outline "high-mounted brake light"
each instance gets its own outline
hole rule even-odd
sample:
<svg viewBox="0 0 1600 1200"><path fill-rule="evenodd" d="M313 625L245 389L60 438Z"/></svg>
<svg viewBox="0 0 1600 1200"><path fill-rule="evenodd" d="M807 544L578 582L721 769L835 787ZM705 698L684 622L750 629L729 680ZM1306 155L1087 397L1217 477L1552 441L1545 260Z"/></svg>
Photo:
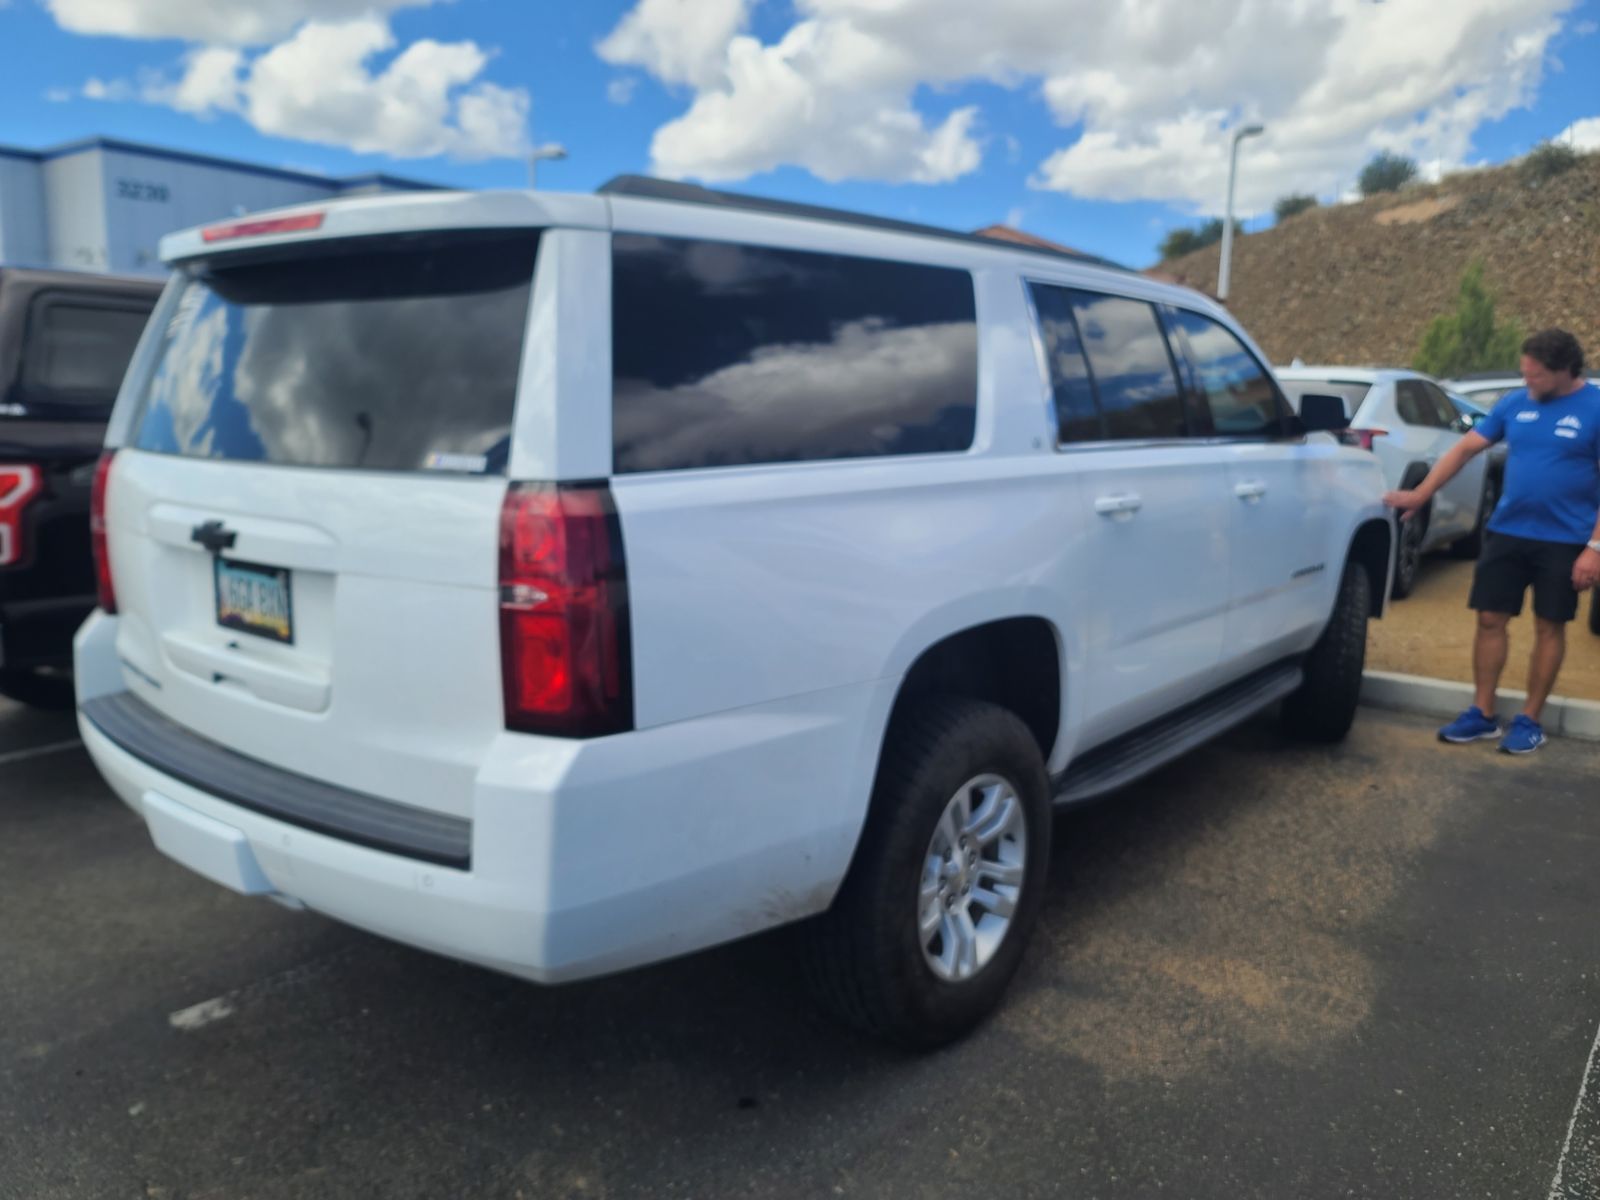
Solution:
<svg viewBox="0 0 1600 1200"><path fill-rule="evenodd" d="M108 614L117 613L117 603L109 554L106 521L106 505L107 491L115 450L107 449L102 454L98 462L92 484L90 515L91 546L95 572L99 607Z"/></svg>
<svg viewBox="0 0 1600 1200"><path fill-rule="evenodd" d="M632 691L626 577L620 526L606 485L552 485L513 483L502 506L500 529L500 613L503 693L506 727L515 731L590 738L633 728Z"/></svg>
<svg viewBox="0 0 1600 1200"><path fill-rule="evenodd" d="M21 561L24 555L24 518L26 507L43 489L43 475L39 467L32 464L14 464L0 463L0 566L9 566Z"/></svg>
<svg viewBox="0 0 1600 1200"><path fill-rule="evenodd" d="M320 229L326 214L320 210L286 217L248 220L206 227L201 232L202 240L208 244L232 239L298 232L308 232Z"/></svg>

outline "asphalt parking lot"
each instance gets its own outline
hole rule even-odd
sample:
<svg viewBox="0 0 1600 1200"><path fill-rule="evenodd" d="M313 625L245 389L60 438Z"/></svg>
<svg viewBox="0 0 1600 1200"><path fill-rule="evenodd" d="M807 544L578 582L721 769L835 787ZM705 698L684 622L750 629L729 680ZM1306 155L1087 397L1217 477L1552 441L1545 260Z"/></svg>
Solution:
<svg viewBox="0 0 1600 1200"><path fill-rule="evenodd" d="M827 1025L811 1011L781 934L625 976L548 991L388 944L310 915L234 896L164 860L75 746L71 719L0 708L0 1195L31 1200L114 1198L809 1196L1592 1198L1600 1194L1600 1110L1586 1080L1600 1016L1600 746L1558 741L1530 761L1434 743L1429 723L1366 712L1344 748L1291 747L1260 721L1109 802L1060 818L1049 901L1029 958L1002 1015L961 1045L921 1059L887 1051Z"/></svg>

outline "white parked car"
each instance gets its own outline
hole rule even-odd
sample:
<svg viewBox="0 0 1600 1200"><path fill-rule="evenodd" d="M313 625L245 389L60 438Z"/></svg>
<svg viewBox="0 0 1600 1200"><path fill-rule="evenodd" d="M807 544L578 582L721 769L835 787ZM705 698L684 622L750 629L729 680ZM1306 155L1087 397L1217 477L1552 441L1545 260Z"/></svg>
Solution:
<svg viewBox="0 0 1600 1200"><path fill-rule="evenodd" d="M1508 393L1525 387L1524 381L1516 371L1506 372L1480 372L1441 382L1446 389L1459 394L1481 410L1492 410L1495 404Z"/></svg>
<svg viewBox="0 0 1600 1200"><path fill-rule="evenodd" d="M1441 386L1429 376L1405 369L1372 369L1331 366L1298 366L1278 369L1278 377L1297 412L1301 396L1311 393L1338 395L1343 401L1351 428L1350 436L1376 455L1391 489L1410 488L1421 482L1431 468L1471 427ZM1481 549L1487 522L1500 498L1500 474L1491 467L1492 456L1474 458L1415 518L1403 523L1392 592L1399 599L1409 595L1417 583L1422 555L1449 547L1458 557L1475 558Z"/></svg>
<svg viewBox="0 0 1600 1200"><path fill-rule="evenodd" d="M1274 703L1291 732L1331 742L1345 735L1357 704L1368 616L1382 612L1395 537L1377 459L1305 427L1343 424L1336 404L1293 415L1256 349L1226 312L1195 293L1087 261L910 226L627 179L601 195L461 194L382 196L233 222L164 240L174 273L117 400L94 507L102 606L77 636L80 729L96 764L170 857L227 887L304 906L390 938L544 983L573 980L663 959L802 919L817 991L846 1020L915 1046L957 1037L999 1001L1038 912L1049 864L1052 807L1103 795Z"/></svg>

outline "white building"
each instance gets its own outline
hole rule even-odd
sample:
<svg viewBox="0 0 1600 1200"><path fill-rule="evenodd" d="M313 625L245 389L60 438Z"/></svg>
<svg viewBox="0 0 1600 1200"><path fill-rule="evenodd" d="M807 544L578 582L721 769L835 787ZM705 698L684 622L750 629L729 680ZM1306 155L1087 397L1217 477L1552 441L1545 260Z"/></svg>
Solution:
<svg viewBox="0 0 1600 1200"><path fill-rule="evenodd" d="M431 190L436 186L376 173L340 179L97 137L39 151L0 145L0 263L128 273L163 273L156 253L160 237L175 230L262 209L376 191Z"/></svg>

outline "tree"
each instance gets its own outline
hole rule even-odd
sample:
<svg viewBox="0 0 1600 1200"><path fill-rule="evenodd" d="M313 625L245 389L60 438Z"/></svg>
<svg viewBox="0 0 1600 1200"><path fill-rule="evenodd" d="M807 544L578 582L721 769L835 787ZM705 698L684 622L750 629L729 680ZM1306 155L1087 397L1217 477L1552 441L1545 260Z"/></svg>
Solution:
<svg viewBox="0 0 1600 1200"><path fill-rule="evenodd" d="M1467 267L1461 278L1455 312L1437 315L1426 330L1413 364L1417 370L1440 377L1447 378L1474 371L1505 369L1513 372L1518 363L1522 333L1515 320L1497 324L1494 295L1484 284L1484 263L1477 259Z"/></svg>
<svg viewBox="0 0 1600 1200"><path fill-rule="evenodd" d="M1223 219L1213 218L1193 228L1181 228L1170 231L1157 250L1164 261L1186 255L1204 249L1221 241L1223 230ZM1242 236L1244 232L1242 224L1236 220L1234 224L1235 237Z"/></svg>
<svg viewBox="0 0 1600 1200"><path fill-rule="evenodd" d="M1318 207L1319 202L1314 196L1307 194L1291 194L1280 198L1274 205L1274 212L1276 220L1280 223L1307 210Z"/></svg>
<svg viewBox="0 0 1600 1200"><path fill-rule="evenodd" d="M1417 176L1417 163L1412 159L1385 151L1375 156L1363 169L1359 177L1358 185L1363 197L1369 197L1383 193L1397 192Z"/></svg>
<svg viewBox="0 0 1600 1200"><path fill-rule="evenodd" d="M1523 179L1530 185L1535 187L1560 175L1578 164L1579 154L1573 147L1563 143L1547 141L1541 143L1523 159L1520 168Z"/></svg>

